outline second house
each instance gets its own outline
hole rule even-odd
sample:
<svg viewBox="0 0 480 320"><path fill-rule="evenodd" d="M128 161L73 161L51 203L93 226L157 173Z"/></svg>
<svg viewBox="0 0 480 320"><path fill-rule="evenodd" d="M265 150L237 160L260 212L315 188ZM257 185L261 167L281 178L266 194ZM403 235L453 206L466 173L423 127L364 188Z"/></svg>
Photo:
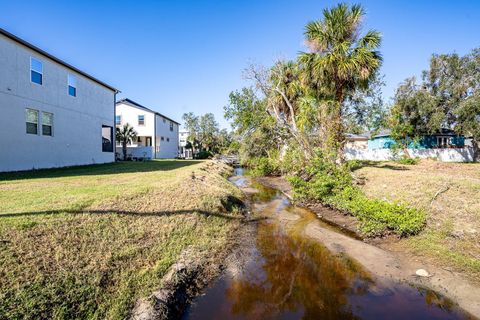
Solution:
<svg viewBox="0 0 480 320"><path fill-rule="evenodd" d="M134 128L137 133L137 139L132 144L128 145L127 153L130 157L137 158L174 158L178 156L179 127L179 123L130 99L122 99L116 103L116 126L119 127L127 123ZM122 154L122 147L117 144L116 148L117 158Z"/></svg>

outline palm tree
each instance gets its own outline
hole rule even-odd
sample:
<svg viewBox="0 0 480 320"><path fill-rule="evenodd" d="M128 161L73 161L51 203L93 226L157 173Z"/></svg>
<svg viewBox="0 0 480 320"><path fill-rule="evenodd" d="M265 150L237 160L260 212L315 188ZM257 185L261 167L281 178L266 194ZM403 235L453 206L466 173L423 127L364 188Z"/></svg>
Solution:
<svg viewBox="0 0 480 320"><path fill-rule="evenodd" d="M381 34L374 30L367 31L364 36L360 37L362 23L365 13L360 5L340 4L332 8L323 10L323 19L311 22L306 25L304 35L310 52L302 53L299 59L302 66L302 81L314 90L317 100L332 101L329 108L330 119L329 124L331 146L340 156L344 141L344 129L342 115L342 110L345 100L357 89L366 88L380 68L382 61L381 54L377 51L381 42Z"/></svg>
<svg viewBox="0 0 480 320"><path fill-rule="evenodd" d="M127 158L127 144L131 143L136 139L137 135L137 133L132 126L131 126L127 123L125 123L122 127L118 128L117 126L116 131L116 140L122 144L123 158L125 161Z"/></svg>

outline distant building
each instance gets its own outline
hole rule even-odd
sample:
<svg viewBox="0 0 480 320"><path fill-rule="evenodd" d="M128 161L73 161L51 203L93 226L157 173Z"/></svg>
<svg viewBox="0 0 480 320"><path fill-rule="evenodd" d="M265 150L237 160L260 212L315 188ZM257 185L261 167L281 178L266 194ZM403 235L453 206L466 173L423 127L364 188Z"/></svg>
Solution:
<svg viewBox="0 0 480 320"><path fill-rule="evenodd" d="M116 107L115 123L118 128L126 123L130 124L138 134L137 140L128 146L128 153L131 157L152 158L156 159L163 158L175 158L178 156L179 140L179 123L164 115L140 104L130 99L123 99L117 102ZM117 157L121 158L122 150L122 146L117 144L116 149Z"/></svg>
<svg viewBox="0 0 480 320"><path fill-rule="evenodd" d="M191 159L192 157L192 152L191 148L186 148L188 143L188 141L189 131L185 130L181 130L179 133L179 157L182 158L187 159Z"/></svg>
<svg viewBox="0 0 480 320"><path fill-rule="evenodd" d="M464 136L458 135L450 129L443 129L435 134L426 135L417 140L413 140L408 143L406 150L411 157L426 158L433 158L447 162L469 162L473 161L473 148L467 144ZM391 130L382 130L376 133L368 132L360 134L347 134L347 142L345 146L345 152L347 159L370 160L377 161L392 160L394 157L393 149L396 142L391 136ZM403 154L405 150L398 150L399 154Z"/></svg>
<svg viewBox="0 0 480 320"><path fill-rule="evenodd" d="M111 162L115 161L114 152L114 115L115 97L118 90L4 30L0 28L0 109L2 113L0 120L1 137L0 142L0 172L25 170Z"/></svg>
<svg viewBox="0 0 480 320"><path fill-rule="evenodd" d="M411 141L408 145L408 149L424 149L443 148L441 149L450 148L465 148L465 137L457 134L451 130L447 129L441 129L438 133L424 136L417 141ZM396 143L391 136L391 130L382 130L368 139L368 149L372 150L381 149L391 149Z"/></svg>
<svg viewBox="0 0 480 320"><path fill-rule="evenodd" d="M368 148L369 133L365 133L361 134L346 134L347 140L345 147L348 148L352 148L362 150L367 150Z"/></svg>

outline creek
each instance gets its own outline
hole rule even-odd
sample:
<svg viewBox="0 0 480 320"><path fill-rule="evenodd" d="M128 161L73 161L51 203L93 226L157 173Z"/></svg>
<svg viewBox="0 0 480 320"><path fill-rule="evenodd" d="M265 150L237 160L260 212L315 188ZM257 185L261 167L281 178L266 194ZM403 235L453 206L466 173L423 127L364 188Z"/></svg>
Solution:
<svg viewBox="0 0 480 320"><path fill-rule="evenodd" d="M265 217L256 223L253 237L248 249L248 259L234 268L229 268L200 295L192 303L185 312L182 319L470 319L452 301L430 290L407 284L381 281L362 268L355 260L344 254L333 253L324 246L304 235L302 231L305 225L317 217L314 213L306 209L292 205L287 197L277 190L262 185L243 175L243 171L240 167L232 181L239 186L253 188L258 191L249 195L253 216ZM288 228L282 221L282 217L299 217L288 222ZM325 224L326 229L333 226Z"/></svg>

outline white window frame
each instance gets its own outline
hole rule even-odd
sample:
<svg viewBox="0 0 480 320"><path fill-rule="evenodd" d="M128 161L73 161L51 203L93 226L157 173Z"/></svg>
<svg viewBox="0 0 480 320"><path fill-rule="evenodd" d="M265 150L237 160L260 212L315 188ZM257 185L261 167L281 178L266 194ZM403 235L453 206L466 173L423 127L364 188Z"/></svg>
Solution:
<svg viewBox="0 0 480 320"><path fill-rule="evenodd" d="M122 115L116 115L115 118L115 125L121 125L122 123ZM121 118L120 119L119 123L117 123L117 117Z"/></svg>
<svg viewBox="0 0 480 320"><path fill-rule="evenodd" d="M37 109L35 109L27 107L25 111L25 117L26 115L25 122L26 123L32 123L33 125L33 122L26 121L28 120L27 117L28 110L35 111L37 114L37 124L36 122L37 129L37 133L30 133L25 129L26 134L32 135L36 135L38 136L40 132L39 128L40 118L40 111Z"/></svg>
<svg viewBox="0 0 480 320"><path fill-rule="evenodd" d="M41 135L44 136L49 137L53 137L54 135L54 115L52 112L42 111L41 112L41 117L39 123L40 121L41 127ZM44 114L50 114L52 119L51 128L51 135L47 135L43 134L43 127L44 123L43 122ZM40 135L40 132L39 133Z"/></svg>
<svg viewBox="0 0 480 320"><path fill-rule="evenodd" d="M30 83L32 83L36 85L43 86L44 80L44 76L43 78L44 73L43 72L43 61L32 56L30 56L30 71L29 75ZM41 76L41 81L42 83L40 84L32 81L32 71L39 73ZM40 62L41 66L41 72L39 72L35 70L33 70L32 65L32 60L36 60L36 61Z"/></svg>
<svg viewBox="0 0 480 320"><path fill-rule="evenodd" d="M77 77L74 75L70 73L68 73L67 76L67 94L72 97L77 97ZM70 92L69 87L73 87L75 90L75 95L71 95ZM70 82L71 78L73 80L74 84L75 85L71 85Z"/></svg>
<svg viewBox="0 0 480 320"><path fill-rule="evenodd" d="M144 114L142 115L138 115L137 120L138 126L145 126L146 118L145 120L145 116ZM144 117L143 118L143 124L140 124L140 116Z"/></svg>

